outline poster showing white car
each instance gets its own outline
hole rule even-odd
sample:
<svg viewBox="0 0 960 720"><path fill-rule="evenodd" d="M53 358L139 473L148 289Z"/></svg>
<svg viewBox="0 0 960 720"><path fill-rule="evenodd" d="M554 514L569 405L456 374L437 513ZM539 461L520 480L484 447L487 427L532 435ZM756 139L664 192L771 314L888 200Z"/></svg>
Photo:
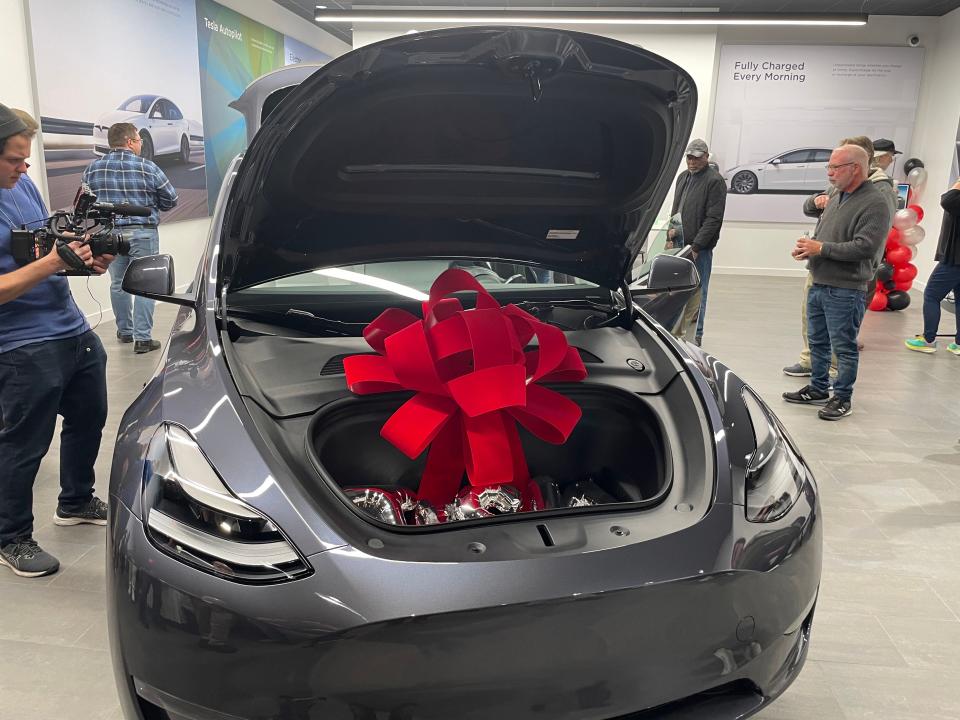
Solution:
<svg viewBox="0 0 960 720"><path fill-rule="evenodd" d="M84 168L108 150L107 133L112 123L132 122L143 140L141 154L158 163L180 196L177 207L161 214L161 223L208 216L195 0L164 0L160 2L137 2L130 0L45 0L29 4L37 80L43 148L50 207L56 209L72 205ZM81 59L57 46L67 29L110 32L98 41L85 43ZM102 18L110 18L109 31L95 26Z"/></svg>
<svg viewBox="0 0 960 720"><path fill-rule="evenodd" d="M99 116L93 126L94 152L99 156L109 151L108 132L112 125L120 122L131 123L136 127L142 139L141 156L150 159L162 156L174 156L182 163L189 163L192 150L191 143L203 142L200 122L186 119L178 106L170 99L157 95L135 95L124 100L117 108Z"/></svg>
<svg viewBox="0 0 960 720"><path fill-rule="evenodd" d="M910 47L727 45L721 51L711 141L711 157L718 165L729 189L725 219L773 222L805 222L802 206L804 197L827 187L826 167L831 151L845 136L889 137L907 158L913 133L924 50Z"/></svg>

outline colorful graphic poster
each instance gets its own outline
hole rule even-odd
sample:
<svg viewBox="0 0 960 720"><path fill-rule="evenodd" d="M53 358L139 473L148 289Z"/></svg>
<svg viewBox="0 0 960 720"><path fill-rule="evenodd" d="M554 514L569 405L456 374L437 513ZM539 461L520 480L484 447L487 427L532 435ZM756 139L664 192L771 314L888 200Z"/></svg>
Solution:
<svg viewBox="0 0 960 720"><path fill-rule="evenodd" d="M244 115L227 105L240 96L251 81L284 65L284 39L282 34L210 0L197 0L196 34L198 39L200 77L206 145L207 186L211 213L225 174L234 157L244 150L247 142Z"/></svg>
<svg viewBox="0 0 960 720"><path fill-rule="evenodd" d="M909 155L923 63L923 49L908 47L735 45L723 46L721 53L710 151L729 187L725 219L773 222L805 222L801 204L806 196L826 188L826 166L832 149L845 137L861 135L892 140L904 154L897 156L899 162ZM892 167L895 175L902 174L897 166Z"/></svg>
<svg viewBox="0 0 960 720"><path fill-rule="evenodd" d="M176 189L180 199L177 207L161 214L161 222L208 216L208 209L203 147L204 138L198 65L195 4L192 0L32 0L29 6L44 153L51 209L71 206L84 168L107 149L107 129L116 122L128 122L136 126L143 140L143 154L155 160ZM81 45L68 49L63 42L65 38L88 38Z"/></svg>
<svg viewBox="0 0 960 720"><path fill-rule="evenodd" d="M284 35L284 65L305 64L324 64L330 60L331 56L305 44L288 35Z"/></svg>

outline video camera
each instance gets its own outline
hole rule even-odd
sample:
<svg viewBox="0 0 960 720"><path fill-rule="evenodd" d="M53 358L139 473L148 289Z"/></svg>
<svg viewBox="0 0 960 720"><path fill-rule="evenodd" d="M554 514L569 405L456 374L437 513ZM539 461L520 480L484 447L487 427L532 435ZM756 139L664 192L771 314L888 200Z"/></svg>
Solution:
<svg viewBox="0 0 960 720"><path fill-rule="evenodd" d="M55 247L61 259L71 267L62 274L69 275L89 275L94 273L69 247L69 243L87 238L85 242L90 248L93 255L129 255L130 245L114 227L117 216L149 217L152 210L148 207L128 204L98 203L97 197L84 182L78 190L72 211L57 211L47 219L42 227L31 230L24 228L12 231L11 244L11 253L18 264L22 266L44 257Z"/></svg>

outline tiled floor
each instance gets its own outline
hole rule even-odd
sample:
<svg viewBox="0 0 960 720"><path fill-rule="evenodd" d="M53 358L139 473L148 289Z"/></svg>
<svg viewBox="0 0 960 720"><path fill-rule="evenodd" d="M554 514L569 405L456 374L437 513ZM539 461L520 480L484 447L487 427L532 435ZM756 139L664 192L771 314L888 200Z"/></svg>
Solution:
<svg viewBox="0 0 960 720"><path fill-rule="evenodd" d="M804 382L781 375L781 366L794 362L799 348L797 308L802 279L714 276L703 344L746 378L775 407L817 472L824 506L825 548L824 573L809 660L800 678L776 704L757 717L767 720L938 720L960 717L960 511L960 360L942 350L932 356L907 352L901 339L919 329L919 301L903 313L868 314L862 336L866 344L855 394L855 415L838 423L819 422L813 409L781 403L779 394ZM103 579L103 529L86 526L63 529L51 524L58 484L55 447L44 463L36 488L37 540L61 559L63 569L53 577L23 581L0 567L0 720L119 719L105 631ZM137 356L113 339L114 326L106 322L101 329L109 355L111 411L98 470L104 492L112 443L121 414L153 370L159 354ZM170 307L159 308L156 336L162 338L174 315ZM952 327L953 315L944 314L943 332Z"/></svg>

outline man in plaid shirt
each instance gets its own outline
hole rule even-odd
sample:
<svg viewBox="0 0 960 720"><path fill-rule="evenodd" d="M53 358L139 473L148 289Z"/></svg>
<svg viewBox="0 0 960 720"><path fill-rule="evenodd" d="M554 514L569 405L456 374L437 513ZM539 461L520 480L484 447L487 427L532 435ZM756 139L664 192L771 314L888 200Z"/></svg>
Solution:
<svg viewBox="0 0 960 720"><path fill-rule="evenodd" d="M131 247L129 257L118 256L110 268L111 280L111 301L117 324L117 337L122 343L134 342L134 353L145 353L160 348L160 343L151 338L154 301L125 294L121 288L122 280L131 258L159 254L159 238L158 231L159 211L172 209L178 202L177 193L161 169L153 161L139 157L142 145L142 140L135 126L129 123L118 123L111 126L108 132L109 152L89 165L83 173L82 181L88 184L100 202L135 204L150 207L152 211L149 217L119 217L116 224Z"/></svg>

